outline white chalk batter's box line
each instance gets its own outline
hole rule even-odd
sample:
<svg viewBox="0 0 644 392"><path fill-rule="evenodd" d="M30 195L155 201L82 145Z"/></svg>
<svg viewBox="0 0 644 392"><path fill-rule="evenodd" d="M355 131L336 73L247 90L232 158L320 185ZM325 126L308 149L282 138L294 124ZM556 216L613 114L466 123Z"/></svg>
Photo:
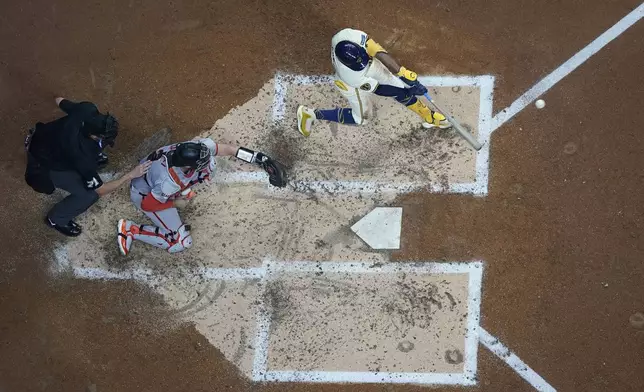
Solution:
<svg viewBox="0 0 644 392"><path fill-rule="evenodd" d="M166 274L150 268L142 268L113 271L97 267L78 267L74 266L71 270L76 278L108 280L133 280L145 283L163 282L181 277L198 279L201 281L215 281L219 280L230 281L246 279L262 279L266 273L266 269L262 267L254 268L212 268L206 267L194 268L187 270L179 269L178 275Z"/></svg>
<svg viewBox="0 0 644 392"><path fill-rule="evenodd" d="M275 261L267 258L261 267L249 268L216 268L202 267L181 270L180 275L185 279L193 279L200 282L221 280L230 281L250 279L260 279L260 293L264 290L265 284L276 276L291 273L320 273L391 274L468 274L468 310L463 372L459 373L414 373L380 372L269 371L267 367L270 324L270 314L260 297L257 318L257 328L252 376L254 381L271 381L292 382L299 381L325 383L332 382L414 383L432 385L474 385L476 381L477 358L483 265L482 261L460 262L387 262L347 262ZM115 280L133 280L148 284L164 282L178 277L165 275L158 271L148 268L113 271L95 267L72 266L72 270L76 278Z"/></svg>
<svg viewBox="0 0 644 392"><path fill-rule="evenodd" d="M218 268L212 267L178 268L177 276L167 274L167 271L161 271L150 268L122 269L115 271L98 267L72 266L72 272L76 278L111 280L133 280L147 282L173 279L179 277L197 277L201 280L220 280L231 281L247 279L262 279L271 274L287 272L295 273L300 272L355 273L383 273L394 274L398 273L421 274L475 273L476 269L483 269L482 261L460 262L363 262L359 261L339 262L295 261L281 262L265 259L261 267L241 268ZM55 257L66 257L65 250L61 249L61 254ZM59 261L59 265L67 265L67 262Z"/></svg>
<svg viewBox="0 0 644 392"><path fill-rule="evenodd" d="M414 191L423 190L434 193L448 193L486 195L488 191L489 167L489 142L492 131L491 126L492 121L494 77L489 75L478 76L422 76L418 79L425 85L432 87L446 87L467 86L478 87L480 92L478 134L478 140L483 146L481 150L476 152L475 173L475 181L471 183L454 183L446 187L438 183L411 182L399 184L393 184L377 181L351 181L347 180L327 181L313 181L303 180L292 183L296 189L299 187L316 192L321 191L337 194L348 193L372 193L377 192L392 193L408 193ZM332 83L333 79L332 75L324 75L312 76L277 73L274 79L274 96L272 112L272 121L279 122L284 120L288 85L307 85ZM265 173L252 173L240 172L226 174L217 180L225 183L266 181Z"/></svg>
<svg viewBox="0 0 644 392"><path fill-rule="evenodd" d="M392 184L388 182L378 181L356 181L338 180L316 181L298 180L290 181L289 187L283 190L272 188L267 188L274 193L285 193L292 189L296 191L337 194L371 194L379 192L384 194L391 193L397 194L402 193L408 193L416 191L423 190L433 193L465 193L479 195L485 195L487 192L487 172L485 175L485 185L481 182L467 183L454 183L446 187L438 183L431 183L411 182ZM261 183L266 184L268 177L266 173L262 172L238 172L236 173L227 173L219 175L215 178L215 183L226 183L230 184L239 183Z"/></svg>
<svg viewBox="0 0 644 392"><path fill-rule="evenodd" d="M411 274L448 273L469 273L468 290L468 314L463 373L430 373L326 372L267 371L266 366L270 325L270 317L264 303L260 300L257 318L257 331L252 375L254 380L263 381L351 382L390 383L414 383L430 385L442 384L447 385L476 385L477 355L477 340L505 362L521 376L539 391L555 391L549 384L517 356L480 326L481 287L482 281L483 263L479 261L442 263L426 262L367 263L363 262L277 262L267 259L262 267L250 268L214 268L202 267L180 272L183 278L192 278L196 281L215 280L233 281L249 279L255 279L260 281L262 291L269 275L282 273L317 272L384 273L388 274L405 273ZM159 271L147 268L115 271L92 267L70 266L76 278L115 280L134 280L148 284L165 282L177 276L162 276ZM59 248L54 255L67 260L65 248ZM70 265L66 262L59 265L63 268Z"/></svg>
<svg viewBox="0 0 644 392"><path fill-rule="evenodd" d="M262 292L267 282L273 278L284 274L308 272L313 273L322 273L396 274L401 273L421 275L426 274L468 274L468 306L467 327L465 336L463 373L420 373L398 372L352 372L330 371L271 371L267 369L271 313L260 297L252 375L254 381L284 382L339 383L409 383L431 385L461 385L468 386L476 384L477 359L483 266L482 261L440 263L434 262L396 262L392 263L364 262L320 262L300 261L278 262L267 259L263 265L266 272L261 282L260 292Z"/></svg>

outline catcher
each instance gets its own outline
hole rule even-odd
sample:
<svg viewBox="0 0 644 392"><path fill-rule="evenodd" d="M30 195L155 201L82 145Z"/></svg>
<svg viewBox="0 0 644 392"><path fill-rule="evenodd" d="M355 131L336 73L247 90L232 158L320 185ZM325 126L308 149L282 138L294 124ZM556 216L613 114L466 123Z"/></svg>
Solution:
<svg viewBox="0 0 644 392"><path fill-rule="evenodd" d="M122 255L127 255L131 248L133 240L138 240L157 247L165 249L172 253L179 252L191 247L192 243L189 225L183 224L174 203L180 200L190 200L196 195L192 188L198 185L209 182L214 173L216 165L215 156L234 156L238 159L261 166L269 175L270 184L279 187L285 187L287 180L283 166L265 154L242 147L225 144L218 144L208 138L198 138L191 141L165 146L152 153L144 160L153 161L147 174L132 181L130 191L131 199L135 206L152 220L153 225L140 225L129 220L121 219L118 223L118 245Z"/></svg>

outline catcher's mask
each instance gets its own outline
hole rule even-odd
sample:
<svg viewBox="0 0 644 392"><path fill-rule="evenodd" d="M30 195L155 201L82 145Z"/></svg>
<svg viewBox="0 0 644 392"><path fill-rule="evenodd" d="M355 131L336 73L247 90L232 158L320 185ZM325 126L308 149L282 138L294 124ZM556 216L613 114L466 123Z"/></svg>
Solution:
<svg viewBox="0 0 644 392"><path fill-rule="evenodd" d="M106 115L100 114L95 115L84 123L84 127L89 135L93 135L99 139L99 143L102 149L106 145L113 147L115 143L115 140L118 135L119 125L117 119L108 112Z"/></svg>
<svg viewBox="0 0 644 392"><path fill-rule="evenodd" d="M197 142L186 142L178 144L175 150L171 152L171 155L169 161L169 165L173 167L189 167L198 171L203 169L208 166L210 159L210 150L206 144Z"/></svg>

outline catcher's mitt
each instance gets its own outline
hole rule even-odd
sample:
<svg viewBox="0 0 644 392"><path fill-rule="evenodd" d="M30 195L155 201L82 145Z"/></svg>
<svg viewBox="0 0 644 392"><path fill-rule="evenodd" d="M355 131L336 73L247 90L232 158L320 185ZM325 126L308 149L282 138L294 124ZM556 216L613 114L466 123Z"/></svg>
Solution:
<svg viewBox="0 0 644 392"><path fill-rule="evenodd" d="M260 164L264 170L268 173L269 177L269 181L271 185L282 188L286 186L288 180L288 176L286 170L283 165L279 162L268 157L265 157Z"/></svg>

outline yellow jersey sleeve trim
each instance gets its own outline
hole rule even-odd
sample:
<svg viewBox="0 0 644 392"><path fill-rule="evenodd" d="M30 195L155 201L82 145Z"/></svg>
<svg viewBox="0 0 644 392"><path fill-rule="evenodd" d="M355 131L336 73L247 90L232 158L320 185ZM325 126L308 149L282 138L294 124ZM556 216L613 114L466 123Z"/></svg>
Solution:
<svg viewBox="0 0 644 392"><path fill-rule="evenodd" d="M348 87L341 81L339 80L335 80L334 82L337 87L342 90L347 91L348 91Z"/></svg>

